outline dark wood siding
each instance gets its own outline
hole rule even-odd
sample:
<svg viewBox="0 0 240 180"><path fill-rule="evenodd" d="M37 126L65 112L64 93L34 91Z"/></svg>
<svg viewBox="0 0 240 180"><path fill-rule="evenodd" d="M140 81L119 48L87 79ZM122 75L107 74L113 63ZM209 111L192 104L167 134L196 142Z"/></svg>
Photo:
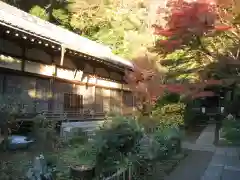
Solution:
<svg viewBox="0 0 240 180"><path fill-rule="evenodd" d="M123 105L123 113L126 114L130 114L133 110L134 105L134 101L133 94L131 92L125 91L123 93L123 97L122 101Z"/></svg>
<svg viewBox="0 0 240 180"><path fill-rule="evenodd" d="M103 112L104 108L103 110L103 99L104 101L103 94L103 88L97 87L96 86L95 95L95 111L98 112Z"/></svg>

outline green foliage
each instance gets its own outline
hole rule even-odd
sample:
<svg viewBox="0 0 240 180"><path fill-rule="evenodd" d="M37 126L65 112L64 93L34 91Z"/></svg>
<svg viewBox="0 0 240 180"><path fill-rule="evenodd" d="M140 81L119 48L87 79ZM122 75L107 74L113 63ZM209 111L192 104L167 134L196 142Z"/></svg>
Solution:
<svg viewBox="0 0 240 180"><path fill-rule="evenodd" d="M106 122L102 126L99 130L97 130L92 140L90 140L86 143L73 146L61 155L65 157L70 156L68 163L71 163L71 165L95 165L97 174L105 174L105 172L115 172L117 169L126 168L130 165L139 166L139 163L143 165L147 161L154 161L158 160L165 159L176 153L177 146L180 147L178 142L180 141L181 137L177 128L168 128L162 127L157 130L153 133L147 134L143 131L144 129L134 119L116 115L112 115L111 117L108 117Z"/></svg>
<svg viewBox="0 0 240 180"><path fill-rule="evenodd" d="M152 115L154 118L154 119L158 120L160 125L171 126L176 126L178 127L183 125L184 123L184 117L185 105L182 103L174 103L172 104L168 104L161 106L155 108L155 110L153 110Z"/></svg>
<svg viewBox="0 0 240 180"><path fill-rule="evenodd" d="M166 128L160 128L155 131L152 133L144 136L140 141L138 145L139 146L138 151L138 155L140 158L140 160L161 160L171 156L176 153L176 149L180 149L180 144L179 144L181 137L179 130L176 128L168 128L164 127Z"/></svg>
<svg viewBox="0 0 240 180"><path fill-rule="evenodd" d="M66 3L62 3L56 2L52 4L48 5L52 7L52 14L47 13L44 6L35 5L30 9L30 13L45 20L50 21L50 16L54 18L53 23L64 27L82 35L90 39L106 45L110 47L113 52L127 58L131 58L135 52L134 51L143 45L151 39L151 35L148 33L146 33L146 17L145 8L141 8L136 6L138 2L132 3L136 5L133 7L127 7L123 8L116 2L111 0L102 2L98 1L90 1L82 0L78 1L74 0Z"/></svg>
<svg viewBox="0 0 240 180"><path fill-rule="evenodd" d="M200 124L202 122L207 121L209 117L201 112L201 101L197 100L195 100L193 101L187 102L187 103L184 114L183 113L184 119L184 126L187 128L195 127L195 126Z"/></svg>
<svg viewBox="0 0 240 180"><path fill-rule="evenodd" d="M144 26L147 25L141 22L143 17L141 9L131 9L131 11L128 9L119 8L119 6L114 3L104 4L105 5L99 6L99 10L93 10L80 16L79 20L79 26L78 28L82 30L83 35L91 39L96 41L107 45L112 48L113 52L121 55L125 57L131 57L136 47L132 47L138 45L133 43L141 38L141 34L140 33L144 31Z"/></svg>
<svg viewBox="0 0 240 180"><path fill-rule="evenodd" d="M239 110L240 104L239 97L235 97L234 100L228 101L225 103L225 113L228 113L234 115L239 115Z"/></svg>
<svg viewBox="0 0 240 180"><path fill-rule="evenodd" d="M60 24L62 26L66 28L69 28L69 13L64 9L53 9L53 16Z"/></svg>
<svg viewBox="0 0 240 180"><path fill-rule="evenodd" d="M175 153L179 153L175 151L178 150L179 150L181 145L179 144L182 137L181 133L180 132L179 128L175 127L170 127L166 128L160 128L156 131L155 131L153 135L156 140L162 145L160 146L165 146L167 150L165 153L165 156L170 156L174 154Z"/></svg>
<svg viewBox="0 0 240 180"><path fill-rule="evenodd" d="M32 8L29 12L29 13L42 19L48 21L49 19L49 17L44 8L41 7L37 5L33 7Z"/></svg>
<svg viewBox="0 0 240 180"><path fill-rule="evenodd" d="M35 158L31 168L30 167L26 175L26 179L28 180L32 180L41 179L50 180L55 179L56 175L56 170L55 168L48 165L47 162L47 161L43 155L40 155L36 157Z"/></svg>
<svg viewBox="0 0 240 180"><path fill-rule="evenodd" d="M19 96L18 97L18 93L20 93L21 92L17 92L16 91L17 95L11 94L5 94L4 96L0 96L0 110L1 112L5 112L13 115L17 115L24 112L24 103L23 99Z"/></svg>
<svg viewBox="0 0 240 180"><path fill-rule="evenodd" d="M64 145L64 141L62 137L59 137L59 136L55 129L56 127L56 123L58 122L50 121L43 115L37 115L33 120L32 136L37 140L35 141L44 142L44 143L39 144L39 147L37 147L43 151L44 153L48 151L54 151L60 148Z"/></svg>
<svg viewBox="0 0 240 180"><path fill-rule="evenodd" d="M57 158L52 158L57 165L57 168L62 172L57 174L59 179L67 178L68 170L68 166L85 166L90 167L95 166L97 175L103 174L108 175L109 172L115 172L120 169L127 169L130 165L134 167L134 172L131 172L136 175L138 171L135 172L135 168L143 167L147 167L149 163L153 165L155 161L160 161L168 158L177 153L180 146L178 145L181 138L179 131L175 128L171 128L161 127L153 133L147 134L137 121L131 118L123 117L115 114L111 114L107 117L107 121L103 124L101 128L97 130L94 136L90 139L82 141L81 137L85 137L85 134L81 131L79 131L77 136L70 140L71 144L58 152L62 155ZM42 127L48 127L46 126L41 126Z"/></svg>
<svg viewBox="0 0 240 180"><path fill-rule="evenodd" d="M142 130L134 119L120 116L116 116L111 119L108 119L100 129L96 133L95 139L94 140L96 144L94 146L98 147L97 164L98 165L104 167L108 169L110 167L115 166L124 160L128 153L132 152L135 145L139 140L143 134Z"/></svg>
<svg viewBox="0 0 240 180"><path fill-rule="evenodd" d="M223 121L221 133L222 138L224 138L227 143L230 144L236 145L240 145L240 140L239 142L240 136L240 122L237 118L237 120L233 118L234 119L231 119L225 118Z"/></svg>
<svg viewBox="0 0 240 180"><path fill-rule="evenodd" d="M80 128L76 128L76 131L73 136L69 141L69 145L74 146L78 146L80 144L85 144L87 142L88 138L87 133L83 131L84 130Z"/></svg>
<svg viewBox="0 0 240 180"><path fill-rule="evenodd" d="M54 7L53 8L52 13L51 15L47 12L45 8L38 5L35 5L30 9L29 13L42 19L46 21L50 21L50 16L51 16L55 19L54 20L56 24L68 29L70 28L69 25L70 15L68 11L67 11L65 7L58 8L58 6Z"/></svg>
<svg viewBox="0 0 240 180"><path fill-rule="evenodd" d="M43 1L37 0L27 3L23 0L17 1L8 1L8 3L29 12L31 14L55 24L63 27L97 42L102 43L110 47L114 53L118 54L126 58L132 58L138 49L150 43L152 44L152 37L147 28L147 17L146 8L143 6L139 6L139 1L132 1L127 3L127 6L123 5L127 2L122 2L111 0L104 1L96 0L74 0L60 1L56 0L50 1Z"/></svg>

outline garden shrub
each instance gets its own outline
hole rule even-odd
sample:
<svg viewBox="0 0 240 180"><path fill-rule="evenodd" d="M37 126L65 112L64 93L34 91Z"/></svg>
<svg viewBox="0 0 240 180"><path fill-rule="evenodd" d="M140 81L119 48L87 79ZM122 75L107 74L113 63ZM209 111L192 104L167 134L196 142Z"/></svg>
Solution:
<svg viewBox="0 0 240 180"><path fill-rule="evenodd" d="M88 139L88 136L86 132L83 132L85 131L81 128L74 128L73 131L74 131L73 135L74 136L69 139L69 144L73 146L75 146L86 143Z"/></svg>
<svg viewBox="0 0 240 180"><path fill-rule="evenodd" d="M160 125L160 121L159 118L155 117L144 116L140 116L139 118L138 116L138 121L141 126L143 127L145 132L147 133L152 132Z"/></svg>
<svg viewBox="0 0 240 180"><path fill-rule="evenodd" d="M233 100L229 102L229 100L226 104L225 102L225 113L230 114L234 114L232 115L238 116L240 115L239 111L240 103L240 98L238 98L240 97L236 98Z"/></svg>
<svg viewBox="0 0 240 180"><path fill-rule="evenodd" d="M223 120L222 127L222 138L224 138L227 142L231 144L240 145L240 121L233 118L230 119L226 118Z"/></svg>
<svg viewBox="0 0 240 180"><path fill-rule="evenodd" d="M110 175L121 169L127 169L131 164L133 168L139 169L140 168L146 169L149 164L155 164L153 163L167 158L177 152L177 146L176 139L181 140L178 128L167 128L164 126L155 126L156 130L151 133L146 133L142 127L138 123L135 119L116 115L112 115L105 118L108 120L96 131L92 139L83 145L83 144L69 148L68 152L62 153L62 156L66 156L71 165L94 165L97 177L101 175L105 177Z"/></svg>
<svg viewBox="0 0 240 180"><path fill-rule="evenodd" d="M136 179L149 179L155 172L155 168L160 166L157 166L158 163L164 160L166 160L180 152L181 137L178 129L176 128L161 128L152 133L145 134L141 140L139 142L138 147L138 151L136 151L137 160L135 161L134 168L135 168L134 177L136 177ZM177 143L176 143L175 139L178 139Z"/></svg>
<svg viewBox="0 0 240 180"><path fill-rule="evenodd" d="M182 126L184 123L184 115L185 105L182 103L173 103L171 104L167 104L161 107L158 107L153 110L152 115L155 118L153 119L158 119L159 123L163 125L170 126Z"/></svg>
<svg viewBox="0 0 240 180"><path fill-rule="evenodd" d="M93 141L94 146L98 148L97 149L98 153L96 158L97 162L96 162L98 167L106 168L113 167L117 163L121 162L124 156L127 156L128 153L133 152L135 145L143 135L143 133L142 129L133 118L129 118L121 116L116 116L108 119L99 130L96 131L96 133L95 137Z"/></svg>
<svg viewBox="0 0 240 180"><path fill-rule="evenodd" d="M167 151L165 155L168 156L172 155L173 153L177 153L177 151L179 151L181 147L180 146L181 137L182 137L179 129L175 127L170 127L166 128L159 129L153 133L155 139L162 145L160 146L165 146L167 149Z"/></svg>

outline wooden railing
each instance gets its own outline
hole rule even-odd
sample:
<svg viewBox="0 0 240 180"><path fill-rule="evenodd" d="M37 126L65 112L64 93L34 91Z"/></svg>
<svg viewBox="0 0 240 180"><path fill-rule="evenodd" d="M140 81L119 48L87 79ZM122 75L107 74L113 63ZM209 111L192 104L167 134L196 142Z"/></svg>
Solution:
<svg viewBox="0 0 240 180"><path fill-rule="evenodd" d="M89 109L82 109L84 110L76 111L63 111L65 112L59 111L42 111L41 114L45 116L46 119L51 120L62 120L77 119L83 119L81 120L88 119L95 119L104 118L106 113L104 112L97 112L93 110Z"/></svg>
<svg viewBox="0 0 240 180"><path fill-rule="evenodd" d="M130 167L126 169L124 168L125 169L120 169L116 172L110 176L103 179L104 180L125 180L132 179L132 173L131 175L132 169L131 165Z"/></svg>
<svg viewBox="0 0 240 180"><path fill-rule="evenodd" d="M29 112L29 116L26 112L24 116L21 116L17 117L17 121L31 121L38 115L42 115L44 116L46 120L53 121L58 121L77 120L89 120L87 119L96 120L102 120L106 116L107 112L101 112L90 109L81 109L78 111L59 111L61 110L54 111L44 110L38 113L30 114ZM134 114L132 113L126 112L128 113L121 113L125 116L131 116Z"/></svg>
<svg viewBox="0 0 240 180"><path fill-rule="evenodd" d="M20 116L15 120L20 121L31 121L38 115L43 115L46 120L53 121L57 121L76 120L85 120L89 119L93 120L102 119L105 117L106 113L104 112L97 112L93 110L89 109L83 109L79 111L51 111L45 110L30 116L29 115L28 117L26 112L24 116Z"/></svg>

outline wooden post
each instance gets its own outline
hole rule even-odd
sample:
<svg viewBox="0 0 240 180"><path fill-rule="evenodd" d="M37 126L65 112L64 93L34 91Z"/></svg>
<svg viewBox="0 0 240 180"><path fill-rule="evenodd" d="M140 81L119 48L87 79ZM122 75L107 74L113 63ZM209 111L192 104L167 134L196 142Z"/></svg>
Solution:
<svg viewBox="0 0 240 180"><path fill-rule="evenodd" d="M97 79L98 81L96 74L96 67L93 67L93 73L96 79L95 78L95 82L93 88L93 92L92 92L94 97L93 98L94 100L93 105L93 109L95 113L97 111L96 107L97 109L96 101L97 103L96 94L96 89ZM84 74L84 71L83 72Z"/></svg>
<svg viewBox="0 0 240 180"><path fill-rule="evenodd" d="M61 46L61 58L60 65L63 66L64 58L65 52L65 48L62 44Z"/></svg>
<svg viewBox="0 0 240 180"><path fill-rule="evenodd" d="M55 66L53 75L52 76L50 80L49 79L49 83L50 87L49 90L51 94L50 101L48 98L48 110L53 111L54 103L54 82L56 74L57 71L56 66ZM51 55L51 63L53 67L55 64L54 59L53 55L52 57Z"/></svg>
<svg viewBox="0 0 240 180"><path fill-rule="evenodd" d="M129 166L129 176L128 180L131 180L131 172L132 174L131 170L131 166Z"/></svg>
<svg viewBox="0 0 240 180"><path fill-rule="evenodd" d="M124 90L123 85L122 83L122 87L120 93L121 93L120 97L121 95L120 99L121 103L120 109L121 107L121 115L124 115L124 108L123 97L124 95L123 88Z"/></svg>
<svg viewBox="0 0 240 180"><path fill-rule="evenodd" d="M23 56L21 66L21 70L24 71L25 67L25 55L26 49L25 46L22 50L22 58Z"/></svg>

